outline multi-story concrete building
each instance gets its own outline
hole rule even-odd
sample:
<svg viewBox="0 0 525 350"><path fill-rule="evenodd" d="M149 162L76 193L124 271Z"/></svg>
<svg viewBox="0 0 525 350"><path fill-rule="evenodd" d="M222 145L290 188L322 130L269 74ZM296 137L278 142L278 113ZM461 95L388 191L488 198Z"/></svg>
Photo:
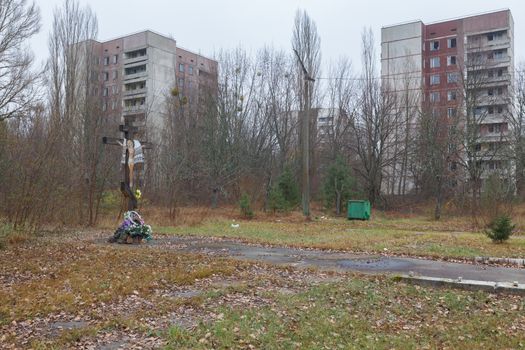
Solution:
<svg viewBox="0 0 525 350"><path fill-rule="evenodd" d="M218 65L216 61L177 47L175 40L149 30L102 42L94 42L93 49L96 59L99 76L99 87L94 91L100 98L103 113L109 118L124 120L129 119L136 125L140 127L141 135L146 129L153 138L155 132L161 128L165 111L164 104L166 98L175 87L183 95L199 91L200 88L216 86Z"/></svg>
<svg viewBox="0 0 525 350"><path fill-rule="evenodd" d="M396 92L403 106L409 105L414 108L414 121L420 110L430 109L431 115L444 121L472 113L479 126L479 135L474 149L480 154L478 160L483 170L482 179L495 171L505 171L512 168L511 164L496 150L504 148L509 130L507 115L512 109L512 94L514 71L514 48L513 20L510 10L498 11L428 24L418 21L383 27L381 39L381 74L383 82ZM405 103L407 97L411 103Z"/></svg>

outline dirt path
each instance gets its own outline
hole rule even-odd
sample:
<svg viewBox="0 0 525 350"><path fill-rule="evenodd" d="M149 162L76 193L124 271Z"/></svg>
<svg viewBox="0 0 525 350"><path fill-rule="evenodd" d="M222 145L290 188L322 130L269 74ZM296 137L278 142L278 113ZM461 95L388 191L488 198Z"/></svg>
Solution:
<svg viewBox="0 0 525 350"><path fill-rule="evenodd" d="M408 274L412 271L415 275L444 278L459 278L491 282L514 282L525 283L525 270L517 268L499 267L480 264L470 264L411 258L393 257L388 257L377 255L356 254L292 248L268 247L241 243L236 241L210 238L171 236L173 237L160 237L149 243L153 247L164 247L184 252L203 253L209 255L216 255L232 257L237 259L289 265L296 267L314 267L331 270L383 274Z"/></svg>

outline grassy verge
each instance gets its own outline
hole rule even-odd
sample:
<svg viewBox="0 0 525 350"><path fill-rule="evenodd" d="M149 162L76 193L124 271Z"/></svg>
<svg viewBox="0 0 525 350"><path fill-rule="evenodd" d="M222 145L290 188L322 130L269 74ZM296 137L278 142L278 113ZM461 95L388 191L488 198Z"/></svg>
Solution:
<svg viewBox="0 0 525 350"><path fill-rule="evenodd" d="M210 220L199 225L168 227L156 227L156 232L167 234L212 236L244 239L251 242L314 248L348 250L366 252L374 252L450 258L469 258L477 256L525 257L525 236L517 235L504 244L494 244L482 233L469 230L466 223L459 221L437 223L415 218L417 219L381 219L368 222L354 222L341 219L324 219L307 223L303 222L253 221L241 221L238 228L231 227L232 220Z"/></svg>
<svg viewBox="0 0 525 350"><path fill-rule="evenodd" d="M275 296L275 305L251 309L223 307L214 311L224 316L210 324L202 324L195 330L190 331L172 326L167 333L168 349L333 349L427 349L440 348L473 349L520 348L525 346L523 300L516 297L501 298L482 293L474 293L429 289L395 283L390 280L364 278L348 280L344 282L317 286L299 294Z"/></svg>

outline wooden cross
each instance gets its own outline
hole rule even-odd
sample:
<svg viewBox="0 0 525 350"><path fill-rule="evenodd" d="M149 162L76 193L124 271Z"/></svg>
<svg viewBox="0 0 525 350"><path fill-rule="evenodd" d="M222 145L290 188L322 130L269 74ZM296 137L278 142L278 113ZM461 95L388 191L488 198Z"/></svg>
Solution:
<svg viewBox="0 0 525 350"><path fill-rule="evenodd" d="M120 184L120 190L121 192L127 200L127 210L133 210L137 209L137 199L130 183L130 178L132 178L134 174L130 174L129 161L130 156L128 147L125 147L125 161L122 167L123 179ZM102 141L105 144L123 147L124 143L128 140L134 140L134 136L138 131L138 127L131 125L131 121L129 119L125 119L125 125L119 125L119 131L123 133L124 138L103 137ZM147 149L151 148L151 143L140 141L143 149Z"/></svg>

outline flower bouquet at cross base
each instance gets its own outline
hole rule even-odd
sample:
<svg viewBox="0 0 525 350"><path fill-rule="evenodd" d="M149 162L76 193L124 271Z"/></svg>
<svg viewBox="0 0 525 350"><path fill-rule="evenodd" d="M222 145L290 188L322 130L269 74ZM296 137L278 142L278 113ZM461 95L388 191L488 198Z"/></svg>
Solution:
<svg viewBox="0 0 525 350"><path fill-rule="evenodd" d="M152 230L150 225L146 225L144 221L139 214L135 211L128 211L124 213L124 219L121 225L117 229L112 237L108 241L111 243L115 242L120 243L140 243L142 239L149 241L152 239Z"/></svg>

